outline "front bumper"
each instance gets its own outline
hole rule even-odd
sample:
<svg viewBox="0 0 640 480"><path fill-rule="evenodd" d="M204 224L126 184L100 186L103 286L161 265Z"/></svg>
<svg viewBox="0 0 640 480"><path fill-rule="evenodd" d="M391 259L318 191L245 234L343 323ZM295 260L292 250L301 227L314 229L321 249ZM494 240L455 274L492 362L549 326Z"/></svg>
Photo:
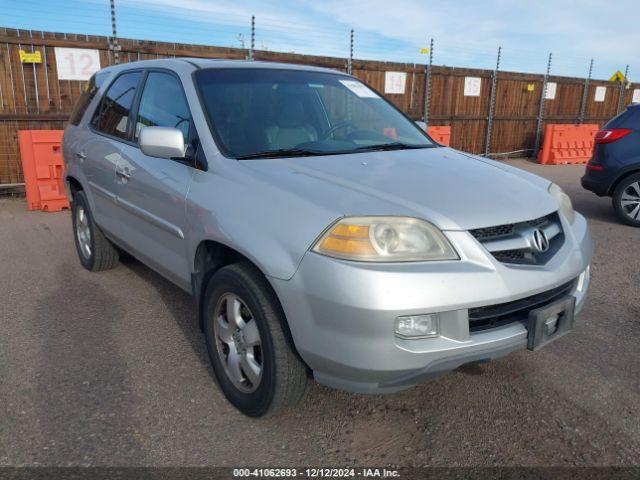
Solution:
<svg viewBox="0 0 640 480"><path fill-rule="evenodd" d="M337 260L309 252L304 258L296 274L289 280L270 279L287 316L294 342L301 356L313 371L317 381L330 386L356 392L371 393L396 391L418 383L425 378L452 370L463 364L496 358L526 346L527 329L519 322L479 332L469 333L468 308L508 302L557 287L573 279L580 278L572 293L576 298L576 313L582 308L589 281L588 267L594 247L584 217L576 213L574 224L570 225L562 218L566 242L552 259L544 266L508 265L499 262L466 231L450 231L444 232L461 256L459 261L384 264L362 263ZM402 339L394 335L394 321L397 316L436 313L440 314L440 337L420 339Z"/></svg>

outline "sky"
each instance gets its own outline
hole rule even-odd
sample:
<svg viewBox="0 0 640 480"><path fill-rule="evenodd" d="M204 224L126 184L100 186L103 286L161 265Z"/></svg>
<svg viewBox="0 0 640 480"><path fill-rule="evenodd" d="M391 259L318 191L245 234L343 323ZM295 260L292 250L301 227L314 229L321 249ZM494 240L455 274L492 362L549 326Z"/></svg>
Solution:
<svg viewBox="0 0 640 480"><path fill-rule="evenodd" d="M546 70L548 55L552 53L551 74L583 77L587 75L590 59L594 59L594 78L608 79L616 70L624 71L629 64L629 80L640 81L640 0L591 1L539 0L434 1L430 0L246 0L115 0L118 37L236 47L249 46L251 17L255 15L256 33L256 49L345 57L349 56L349 31L354 29L354 58L396 61L422 64L428 62L428 56L419 52L434 38L433 63L439 65L495 69L498 46L502 47L500 70L542 73ZM0 27L100 35L111 35L109 0L0 0Z"/></svg>

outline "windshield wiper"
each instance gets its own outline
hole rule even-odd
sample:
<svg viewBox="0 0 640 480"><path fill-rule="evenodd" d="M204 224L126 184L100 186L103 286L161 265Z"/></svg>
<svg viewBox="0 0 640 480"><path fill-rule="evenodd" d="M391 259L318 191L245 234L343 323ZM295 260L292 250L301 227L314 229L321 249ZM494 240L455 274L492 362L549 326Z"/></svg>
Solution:
<svg viewBox="0 0 640 480"><path fill-rule="evenodd" d="M289 157L312 156L325 155L328 153L315 150L302 149L298 148L293 148L289 149L283 149L271 150L236 156L235 158L239 160L268 158Z"/></svg>
<svg viewBox="0 0 640 480"><path fill-rule="evenodd" d="M388 151L392 150L413 149L417 149L428 148L433 145L417 145L407 144L400 142L389 142L391 143L386 143L370 145L358 147L353 150L358 151Z"/></svg>
<svg viewBox="0 0 640 480"><path fill-rule="evenodd" d="M384 151L408 149L419 149L431 147L435 145L413 145L400 142L390 142L381 144L362 146L347 150L324 151L296 148L271 150L236 156L235 158L239 160L276 158L283 157L323 156L347 154L370 151Z"/></svg>

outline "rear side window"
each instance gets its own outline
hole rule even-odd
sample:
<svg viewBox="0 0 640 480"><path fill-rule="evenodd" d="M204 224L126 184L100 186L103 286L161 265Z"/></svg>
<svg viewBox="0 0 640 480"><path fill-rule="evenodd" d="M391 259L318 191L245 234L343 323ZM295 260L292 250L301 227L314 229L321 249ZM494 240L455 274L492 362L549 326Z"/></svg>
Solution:
<svg viewBox="0 0 640 480"><path fill-rule="evenodd" d="M137 140L141 129L146 126L159 126L176 128L182 131L185 143L188 142L191 117L181 85L176 77L170 74L158 72L150 72L147 77L139 106L135 130L135 140Z"/></svg>
<svg viewBox="0 0 640 480"><path fill-rule="evenodd" d="M604 127L609 129L614 128L619 128L640 129L640 107L630 107L609 121Z"/></svg>
<svg viewBox="0 0 640 480"><path fill-rule="evenodd" d="M80 97L76 103L70 117L69 122L74 125L78 125L82 119L89 105L97 93L107 76L107 73L97 73L91 77Z"/></svg>
<svg viewBox="0 0 640 480"><path fill-rule="evenodd" d="M92 122L92 126L99 131L118 138L128 139L129 123L129 115L142 73L140 72L132 72L123 74L116 79L107 91L95 113Z"/></svg>

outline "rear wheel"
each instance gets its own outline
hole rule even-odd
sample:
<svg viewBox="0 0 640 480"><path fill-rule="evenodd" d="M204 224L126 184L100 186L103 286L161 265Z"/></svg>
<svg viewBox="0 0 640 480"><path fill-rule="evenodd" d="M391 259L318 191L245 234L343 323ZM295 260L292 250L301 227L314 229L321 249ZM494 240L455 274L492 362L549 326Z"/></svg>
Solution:
<svg viewBox="0 0 640 480"><path fill-rule="evenodd" d="M640 227L640 173L636 173L625 178L619 183L614 192L612 201L614 209L621 220L626 223L635 227Z"/></svg>
<svg viewBox="0 0 640 480"><path fill-rule="evenodd" d="M204 327L208 351L215 375L221 390L229 401L244 414L254 417L264 416L297 404L304 394L308 380L306 367L295 351L287 330L283 311L274 293L264 277L256 268L248 264L235 264L222 268L210 280L205 295L205 318Z"/></svg>
<svg viewBox="0 0 640 480"><path fill-rule="evenodd" d="M97 271L106 270L114 267L118 261L118 252L108 239L104 235L100 229L95 223L89 208L89 204L83 191L78 191L73 195L72 210L72 217L75 243L77 252L81 263L85 268L91 271Z"/></svg>

